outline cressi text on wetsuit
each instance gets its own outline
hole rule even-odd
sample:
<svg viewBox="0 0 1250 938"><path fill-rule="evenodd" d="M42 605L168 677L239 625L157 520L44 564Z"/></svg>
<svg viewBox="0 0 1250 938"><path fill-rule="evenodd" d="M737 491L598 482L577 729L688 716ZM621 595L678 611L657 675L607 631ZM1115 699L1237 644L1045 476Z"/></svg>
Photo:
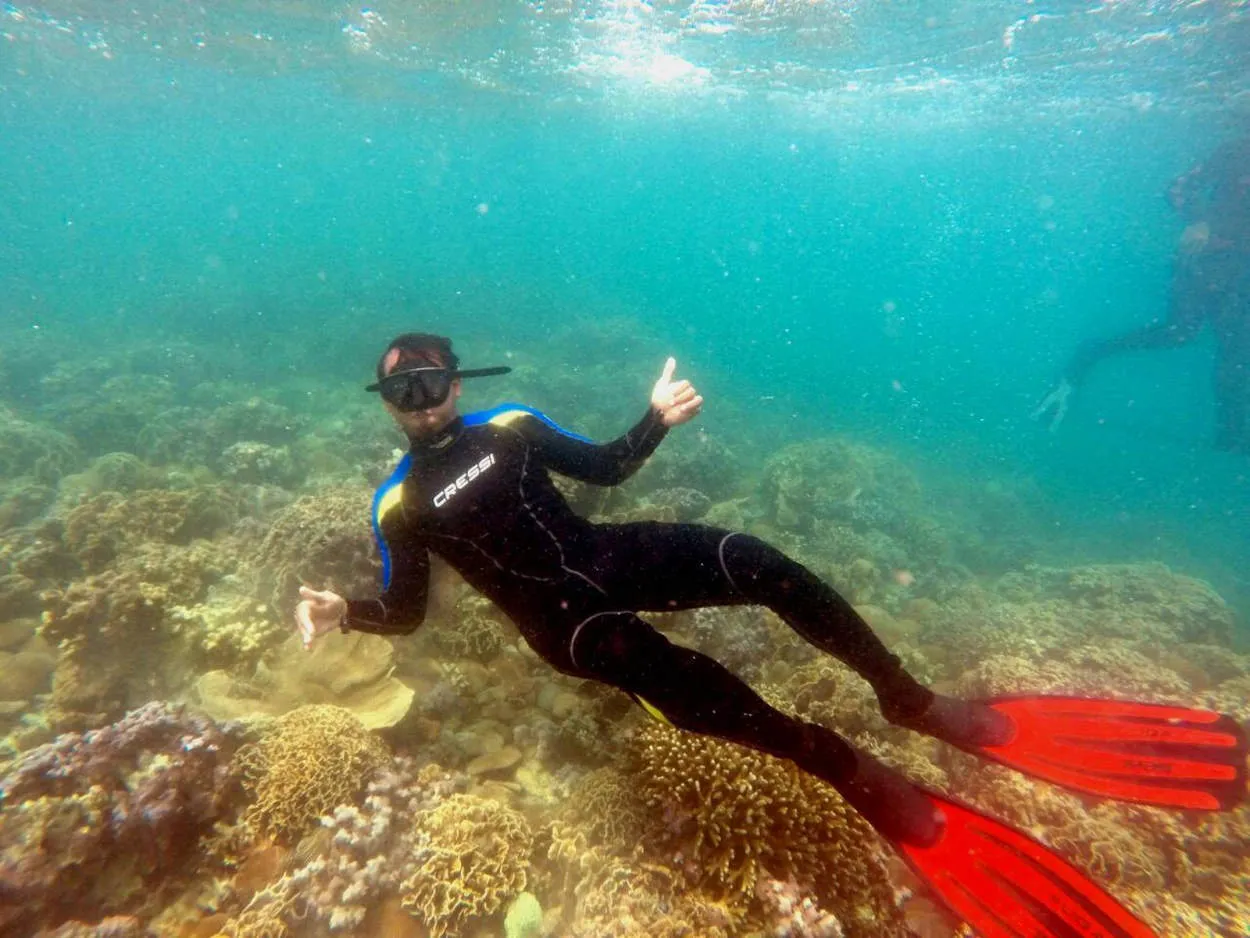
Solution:
<svg viewBox="0 0 1250 938"><path fill-rule="evenodd" d="M592 524L572 511L549 477L549 471L597 485L617 485L635 472L664 438L666 430L654 408L620 439L601 445L563 430L538 411L515 404L458 418L434 439L416 442L374 498L373 521L383 561L384 592L375 600L349 600L344 629L384 634L410 633L424 620L431 552L437 554L516 623L528 644L559 671L619 687L655 715L681 728L713 735L794 760L801 767L835 783L853 768L855 757L849 746L826 728L792 719L769 706L746 684L709 656L674 644L635 613L757 603L771 608L810 642L841 659L872 683L888 716L919 712L933 695L910 678L850 605L807 569L756 537L703 525L659 523Z"/></svg>

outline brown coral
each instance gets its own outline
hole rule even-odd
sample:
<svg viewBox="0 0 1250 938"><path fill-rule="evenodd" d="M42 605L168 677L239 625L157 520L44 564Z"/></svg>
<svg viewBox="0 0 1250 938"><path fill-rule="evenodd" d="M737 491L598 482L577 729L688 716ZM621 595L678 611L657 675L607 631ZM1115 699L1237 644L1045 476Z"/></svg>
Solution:
<svg viewBox="0 0 1250 938"><path fill-rule="evenodd" d="M829 786L790 763L708 737L690 735L656 723L641 730L635 750L638 771L634 777L643 801L667 825L663 835L669 846L692 862L686 870L703 889L728 896L754 895L760 877L793 880L810 889L821 904L837 914L851 935L882 936L901 926L875 833Z"/></svg>
<svg viewBox="0 0 1250 938"><path fill-rule="evenodd" d="M331 705L306 705L276 719L273 729L258 742L241 748L237 757L246 785L256 798L243 817L257 834L287 844L297 841L319 817L354 799L369 775L386 761L387 750L350 711Z"/></svg>
<svg viewBox="0 0 1250 938"><path fill-rule="evenodd" d="M475 919L496 913L504 903L525 889L533 836L525 817L499 803L476 796L457 794L417 818L429 840L422 850L426 854L402 886L402 907L423 920L433 938L465 933L462 926Z"/></svg>
<svg viewBox="0 0 1250 938"><path fill-rule="evenodd" d="M202 486L184 491L148 490L124 495L117 492L105 492L88 498L70 510L65 522L64 541L86 570L93 572L101 570L120 555L131 553L137 546L153 542L186 545L198 538L209 538L227 527L237 514L237 501L221 486Z"/></svg>
<svg viewBox="0 0 1250 938"><path fill-rule="evenodd" d="M281 616L287 616L298 599L300 584L315 583L347 595L360 595L376 587L378 569L368 516L371 494L368 489L345 486L302 497L279 512L253 559L259 578L259 592Z"/></svg>

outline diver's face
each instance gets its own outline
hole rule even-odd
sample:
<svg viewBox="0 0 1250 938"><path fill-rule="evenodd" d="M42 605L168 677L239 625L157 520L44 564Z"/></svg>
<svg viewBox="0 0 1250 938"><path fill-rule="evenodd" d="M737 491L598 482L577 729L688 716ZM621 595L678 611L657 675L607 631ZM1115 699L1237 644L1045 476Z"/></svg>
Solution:
<svg viewBox="0 0 1250 938"><path fill-rule="evenodd" d="M403 431L413 440L422 440L434 437L457 417L457 402L461 392L461 381L457 379L451 382L450 391L446 400L437 406L422 410L407 412L400 410L392 404L384 401L384 407Z"/></svg>

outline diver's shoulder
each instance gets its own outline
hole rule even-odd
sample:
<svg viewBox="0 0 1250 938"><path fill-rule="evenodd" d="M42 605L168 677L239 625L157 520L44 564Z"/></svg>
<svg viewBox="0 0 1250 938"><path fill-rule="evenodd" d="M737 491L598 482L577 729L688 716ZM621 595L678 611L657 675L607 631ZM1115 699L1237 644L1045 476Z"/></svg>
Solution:
<svg viewBox="0 0 1250 938"><path fill-rule="evenodd" d="M481 428L504 428L518 426L532 421L547 422L548 418L537 409L520 403L509 402L500 404L492 408L467 414L463 418L465 427L470 429Z"/></svg>

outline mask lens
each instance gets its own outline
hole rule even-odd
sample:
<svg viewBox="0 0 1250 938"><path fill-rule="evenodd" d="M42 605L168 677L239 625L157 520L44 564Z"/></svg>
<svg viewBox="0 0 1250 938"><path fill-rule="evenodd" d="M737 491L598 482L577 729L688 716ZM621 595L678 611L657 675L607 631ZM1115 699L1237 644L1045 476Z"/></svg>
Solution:
<svg viewBox="0 0 1250 938"><path fill-rule="evenodd" d="M392 375L382 381L378 390L384 400L404 412L419 411L440 405L448 398L452 376L445 368L421 368Z"/></svg>

